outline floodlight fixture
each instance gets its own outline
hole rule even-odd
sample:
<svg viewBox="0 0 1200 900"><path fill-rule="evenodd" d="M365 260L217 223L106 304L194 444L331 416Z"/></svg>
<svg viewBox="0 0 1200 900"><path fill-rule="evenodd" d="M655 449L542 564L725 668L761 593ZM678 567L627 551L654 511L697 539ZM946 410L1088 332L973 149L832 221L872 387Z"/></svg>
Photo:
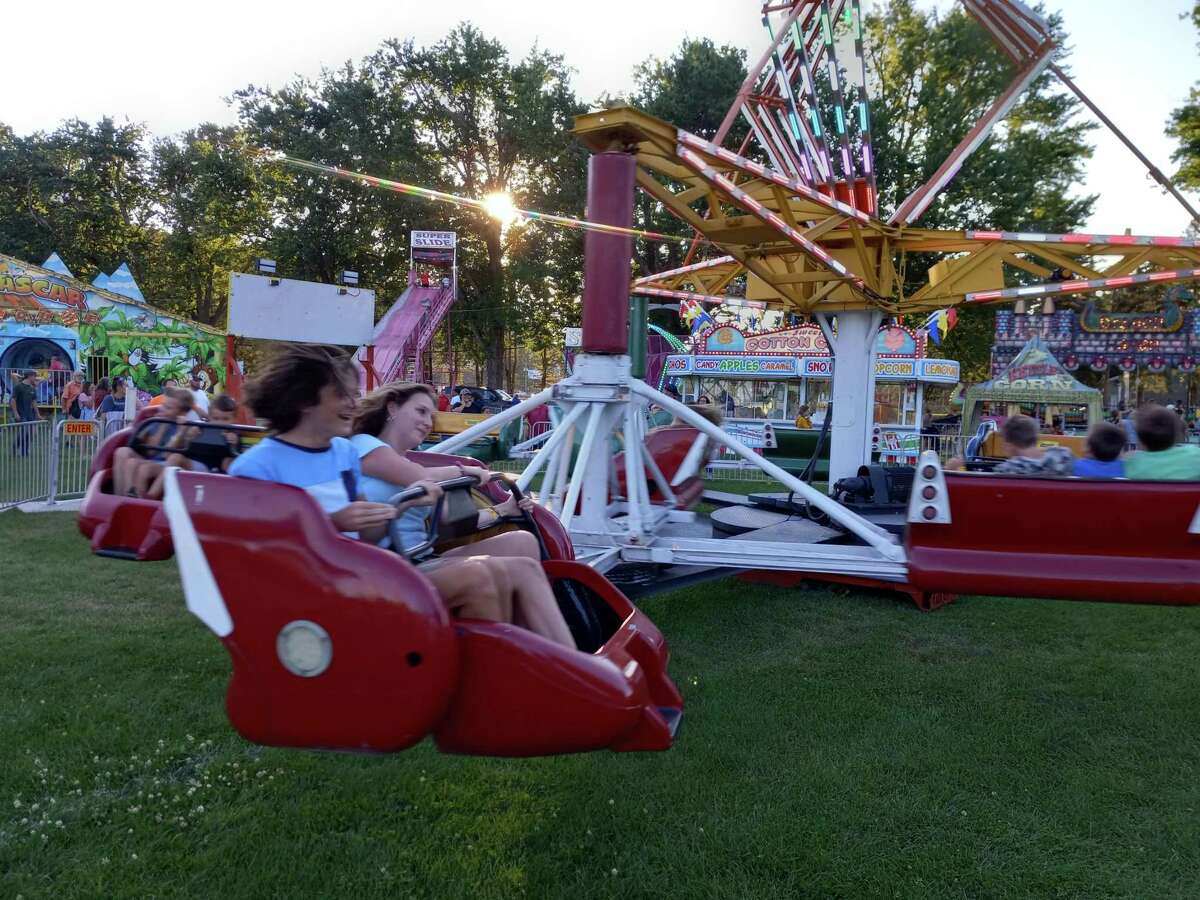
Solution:
<svg viewBox="0 0 1200 900"><path fill-rule="evenodd" d="M255 258L255 268L258 273L262 275L270 275L272 276L276 274L277 266L276 261L272 259L262 258Z"/></svg>
<svg viewBox="0 0 1200 900"><path fill-rule="evenodd" d="M357 287L359 284L359 273L354 271L345 270L340 273L340 283L348 287Z"/></svg>

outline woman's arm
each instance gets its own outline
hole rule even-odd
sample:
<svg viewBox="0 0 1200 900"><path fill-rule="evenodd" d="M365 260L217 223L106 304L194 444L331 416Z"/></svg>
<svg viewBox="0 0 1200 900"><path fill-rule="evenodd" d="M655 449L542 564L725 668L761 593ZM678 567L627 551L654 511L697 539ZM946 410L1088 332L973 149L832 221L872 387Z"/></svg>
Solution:
<svg viewBox="0 0 1200 900"><path fill-rule="evenodd" d="M455 465L431 467L425 467L408 459L387 445L374 449L361 459L361 463L363 474L398 485L409 486L419 481L426 480L439 481L457 477L463 474L471 475L481 482L488 476L487 470L480 467L459 467Z"/></svg>

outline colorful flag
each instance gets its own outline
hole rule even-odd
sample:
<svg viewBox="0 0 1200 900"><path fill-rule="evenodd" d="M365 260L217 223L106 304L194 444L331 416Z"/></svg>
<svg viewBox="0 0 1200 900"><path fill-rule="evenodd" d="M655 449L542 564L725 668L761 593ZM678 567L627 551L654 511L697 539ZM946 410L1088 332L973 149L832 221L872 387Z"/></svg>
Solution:
<svg viewBox="0 0 1200 900"><path fill-rule="evenodd" d="M694 334L706 328L715 326L715 322L703 307L697 300L689 298L681 301L680 306L680 316L683 322L689 325L691 333Z"/></svg>
<svg viewBox="0 0 1200 900"><path fill-rule="evenodd" d="M928 318L924 325L924 329L935 344L940 346L942 340L957 323L957 309L951 308L935 311Z"/></svg>

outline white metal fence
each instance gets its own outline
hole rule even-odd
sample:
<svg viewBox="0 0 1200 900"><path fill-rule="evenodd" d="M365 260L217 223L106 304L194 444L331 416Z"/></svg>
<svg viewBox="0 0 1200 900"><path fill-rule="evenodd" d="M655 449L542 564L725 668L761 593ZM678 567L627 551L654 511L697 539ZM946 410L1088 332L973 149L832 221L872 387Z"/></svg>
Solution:
<svg viewBox="0 0 1200 900"><path fill-rule="evenodd" d="M32 422L0 424L0 511L31 501L53 501L81 496L86 492L88 475L92 459L103 440L123 427L124 421L116 418L105 427L99 422L70 419L44 419Z"/></svg>
<svg viewBox="0 0 1200 900"><path fill-rule="evenodd" d="M53 448L54 424L50 419L28 422L15 422L0 424L0 511L29 501L45 499L47 495Z"/></svg>
<svg viewBox="0 0 1200 900"><path fill-rule="evenodd" d="M64 419L57 423L54 436L47 494L48 501L81 496L86 492L90 464L104 436L98 422Z"/></svg>

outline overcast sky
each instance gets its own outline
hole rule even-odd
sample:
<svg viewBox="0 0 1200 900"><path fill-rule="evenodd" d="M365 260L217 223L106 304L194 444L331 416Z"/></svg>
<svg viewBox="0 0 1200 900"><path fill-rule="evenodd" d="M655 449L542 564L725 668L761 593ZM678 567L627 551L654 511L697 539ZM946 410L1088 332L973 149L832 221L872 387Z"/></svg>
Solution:
<svg viewBox="0 0 1200 900"><path fill-rule="evenodd" d="M52 0L8 3L4 18L8 52L0 95L0 119L22 134L53 128L70 116L94 121L105 114L146 123L156 135L177 132L206 120L227 123L235 118L223 98L245 84L273 85L366 55L388 37L412 38L419 43L435 42L457 23L467 19L521 57L533 44L563 55L576 71L576 90L585 100L629 89L633 67L649 55L667 56L686 35L744 47L754 59L767 41L759 22L760 0L610 0L585 4L577 0L464 0L436 3L407 0L344 0L316 5L275 0L207 0L195 5L142 0ZM1047 9L1062 11L1073 52L1069 62L1079 86L1169 175L1172 142L1162 133L1170 114L1200 77L1200 54L1194 29L1178 17L1191 8L1192 0L1047 0ZM1182 233L1188 215L1146 178L1138 161L1106 131L1096 132L1086 191L1101 194L1090 228L1095 231L1164 234ZM953 0L926 0L945 10Z"/></svg>

